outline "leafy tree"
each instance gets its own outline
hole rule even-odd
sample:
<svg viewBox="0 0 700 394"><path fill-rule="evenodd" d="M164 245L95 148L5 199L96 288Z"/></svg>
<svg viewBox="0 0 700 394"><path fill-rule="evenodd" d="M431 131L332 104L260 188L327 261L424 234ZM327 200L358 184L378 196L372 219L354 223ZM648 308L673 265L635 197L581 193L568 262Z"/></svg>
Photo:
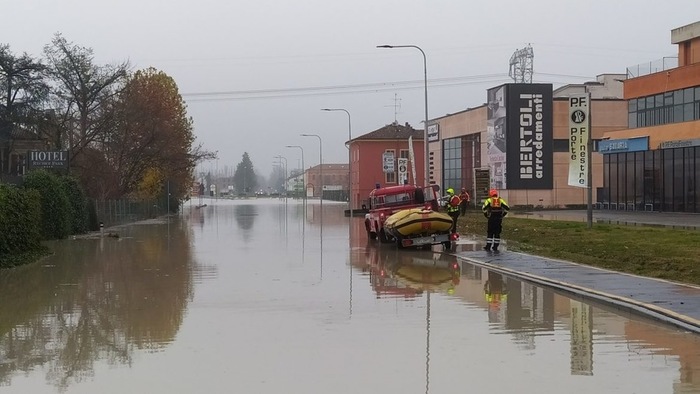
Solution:
<svg viewBox="0 0 700 394"><path fill-rule="evenodd" d="M191 118L187 116L185 103L180 94L176 83L170 76L153 68L138 71L129 78L124 88L116 98L114 105L116 117L112 129L104 137L101 144L110 163L117 173L119 181L118 189L120 194L128 194L148 189L146 194L153 196L156 191L164 192L165 184L169 182L171 195L180 200L187 195L192 181L194 168L199 161L216 157L214 153L205 151L198 145L194 145L193 123Z"/></svg>
<svg viewBox="0 0 700 394"><path fill-rule="evenodd" d="M155 199L159 197L162 192L162 187L165 181L163 173L159 168L147 168L138 186L137 195L143 199Z"/></svg>
<svg viewBox="0 0 700 394"><path fill-rule="evenodd" d="M233 178L233 183L236 190L240 193L249 193L257 189L258 182L253 165L247 152L242 155L242 160L237 165Z"/></svg>

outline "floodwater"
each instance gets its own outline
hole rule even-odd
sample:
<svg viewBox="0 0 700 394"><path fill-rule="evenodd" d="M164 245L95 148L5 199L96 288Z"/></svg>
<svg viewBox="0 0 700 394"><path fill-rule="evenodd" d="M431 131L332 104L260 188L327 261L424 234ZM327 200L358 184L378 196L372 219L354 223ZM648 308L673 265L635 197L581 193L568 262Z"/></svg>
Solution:
<svg viewBox="0 0 700 394"><path fill-rule="evenodd" d="M397 251L393 245L368 244L361 218L353 218L351 231L340 204L311 202L271 200L210 201L202 208L186 205L181 216L108 230L112 236L52 242L54 255L30 266L0 272L0 392L35 393L474 393L700 393L700 337L644 319L622 314L601 304L590 304L456 260L437 248L433 251Z"/></svg>

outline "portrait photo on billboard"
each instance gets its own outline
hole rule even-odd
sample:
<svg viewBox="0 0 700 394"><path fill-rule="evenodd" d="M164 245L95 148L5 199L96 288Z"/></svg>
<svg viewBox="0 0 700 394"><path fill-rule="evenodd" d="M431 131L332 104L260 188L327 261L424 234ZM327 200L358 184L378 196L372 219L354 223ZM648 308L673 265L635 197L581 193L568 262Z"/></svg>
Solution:
<svg viewBox="0 0 700 394"><path fill-rule="evenodd" d="M488 159L488 164L491 170L491 182L493 187L506 188L506 182L505 171L507 142L506 117L507 113L506 108L506 84L487 90L487 125L486 148Z"/></svg>

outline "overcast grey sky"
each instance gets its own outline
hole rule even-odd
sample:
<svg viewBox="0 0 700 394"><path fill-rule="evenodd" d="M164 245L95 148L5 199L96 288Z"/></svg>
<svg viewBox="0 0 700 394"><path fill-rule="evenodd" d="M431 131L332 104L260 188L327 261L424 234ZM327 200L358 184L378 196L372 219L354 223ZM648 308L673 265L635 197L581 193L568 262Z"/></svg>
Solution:
<svg viewBox="0 0 700 394"><path fill-rule="evenodd" d="M353 138L395 121L395 97L401 100L396 119L421 130L424 116L422 55L416 49L375 49L378 44L419 45L427 54L429 118L433 118L483 104L487 88L508 82L508 63L512 53L530 43L534 50L535 82L581 83L603 73L625 73L627 67L677 53L670 41L670 30L700 20L700 0L575 1L560 0L502 1L437 0L251 0L166 0L30 0L14 1L0 0L3 26L0 42L10 44L12 52L39 56L56 31L78 45L94 48L98 64L129 60L136 70L152 66L173 76L188 104L188 114L193 117L197 139L206 149L219 151L218 169L237 164L246 150L259 173L268 176L278 154L287 157L290 169L299 165L300 151L284 145L302 145L307 166L318 164L318 139L298 136L302 132L322 136L324 163L347 163L347 115L342 112L321 112L322 107L346 108L351 114Z"/></svg>

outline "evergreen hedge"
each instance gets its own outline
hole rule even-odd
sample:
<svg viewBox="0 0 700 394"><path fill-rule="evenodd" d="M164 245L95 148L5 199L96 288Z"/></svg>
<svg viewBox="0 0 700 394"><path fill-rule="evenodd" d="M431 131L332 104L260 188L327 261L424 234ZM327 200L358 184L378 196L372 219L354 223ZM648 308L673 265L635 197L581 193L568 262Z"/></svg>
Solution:
<svg viewBox="0 0 700 394"><path fill-rule="evenodd" d="M70 206L70 234L85 234L88 230L88 209L87 200L81 187L76 178L69 176L64 176L59 179L68 198Z"/></svg>
<svg viewBox="0 0 700 394"><path fill-rule="evenodd" d="M41 197L38 191L20 189L11 185L0 184L0 233L0 268L10 267L31 261L43 253L45 249L40 245L41 237Z"/></svg>
<svg viewBox="0 0 700 394"><path fill-rule="evenodd" d="M33 189L38 191L41 197L41 231L44 239L64 239L70 234L71 226L71 204L62 184L58 176L43 170L34 170L27 174L24 180L23 187L27 189Z"/></svg>

